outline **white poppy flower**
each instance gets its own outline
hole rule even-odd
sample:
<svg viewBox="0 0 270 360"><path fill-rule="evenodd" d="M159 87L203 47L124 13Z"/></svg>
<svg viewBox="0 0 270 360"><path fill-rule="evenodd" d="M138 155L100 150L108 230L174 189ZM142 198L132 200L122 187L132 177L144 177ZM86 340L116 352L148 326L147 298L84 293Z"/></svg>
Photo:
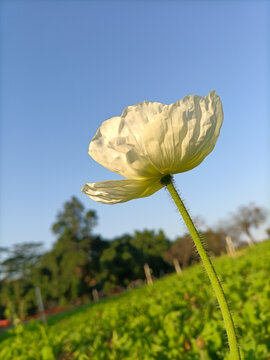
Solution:
<svg viewBox="0 0 270 360"><path fill-rule="evenodd" d="M106 168L121 175L127 179L92 183L86 183L81 190L92 199L101 203L112 204L124 202L133 199L149 196L163 187L160 181L164 176L184 172L192 169L201 163L206 156L212 151L218 138L223 119L222 103L218 95L213 90L205 97L194 95L189 95L175 103L168 105L157 102L150 102L146 101L126 108L119 117L113 117L103 122L90 143L89 148L89 155L95 160Z"/></svg>

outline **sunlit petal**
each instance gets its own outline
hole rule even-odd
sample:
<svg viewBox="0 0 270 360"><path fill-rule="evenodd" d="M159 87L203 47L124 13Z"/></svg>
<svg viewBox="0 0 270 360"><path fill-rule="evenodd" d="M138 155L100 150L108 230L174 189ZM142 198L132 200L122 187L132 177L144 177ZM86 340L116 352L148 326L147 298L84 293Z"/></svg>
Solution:
<svg viewBox="0 0 270 360"><path fill-rule="evenodd" d="M204 98L196 95L192 96L187 96L181 100L164 108L162 113L158 115L154 121L146 125L143 139L148 156L152 164L163 174L169 173L171 174L183 172L190 170L200 164L203 160L213 149L218 138L223 117L222 105L220 99L213 91Z"/></svg>
<svg viewBox="0 0 270 360"><path fill-rule="evenodd" d="M213 149L218 138L223 119L222 102L213 90L205 97L190 95L175 103L168 105L157 102L150 102L146 101L126 108L119 117L114 117L102 123L89 145L89 153L95 160L108 169L124 176L126 180L100 182L101 183L89 183L84 186L82 191L94 200L109 204L113 204L151 195L162 187L160 181L163 175L173 174L188 171L200 164L203 160Z"/></svg>
<svg viewBox="0 0 270 360"><path fill-rule="evenodd" d="M130 179L140 179L155 176L158 172L145 155L143 147L138 142L139 125L143 131L141 112L135 111L134 117L130 116L131 109L127 112L128 122L125 117L114 117L103 122L95 135L91 141L89 147L89 155L99 163L108 169ZM133 121L134 131L133 132L131 122ZM137 119L137 130L135 124L136 123L135 118ZM137 105L133 107L136 108ZM142 139L142 134L140 136Z"/></svg>
<svg viewBox="0 0 270 360"><path fill-rule="evenodd" d="M107 204L113 204L120 203L128 201L132 199L146 197L151 195L157 191L162 188L162 186L159 181L159 179L151 179L143 181L137 180L122 180L106 181L94 183L87 183L83 186L82 191L92 199L99 202Z"/></svg>

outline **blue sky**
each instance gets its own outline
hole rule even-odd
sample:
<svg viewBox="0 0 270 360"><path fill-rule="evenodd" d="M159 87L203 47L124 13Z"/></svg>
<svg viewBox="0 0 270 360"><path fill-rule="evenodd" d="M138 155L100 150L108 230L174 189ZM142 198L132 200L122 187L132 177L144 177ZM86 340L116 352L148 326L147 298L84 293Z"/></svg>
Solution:
<svg viewBox="0 0 270 360"><path fill-rule="evenodd" d="M105 169L88 156L88 144L103 120L120 114L125 107L145 100L172 103L188 94L205 95L214 88L222 99L224 110L224 121L216 147L201 165L189 172L176 175L176 184L193 216L201 215L210 227L240 206L253 202L270 209L269 182L270 178L269 85L270 3L266 1L103 1L24 1L1 1L1 4L1 174L1 242L2 246L27 241L42 241L49 247L55 239L51 231L51 226L63 203L73 195L79 198L87 208L96 210L100 222L94 231L109 239L134 230L162 228L172 240L186 230L164 189L150 197L112 206L95 203L79 191L85 182L116 179L120 177Z"/></svg>

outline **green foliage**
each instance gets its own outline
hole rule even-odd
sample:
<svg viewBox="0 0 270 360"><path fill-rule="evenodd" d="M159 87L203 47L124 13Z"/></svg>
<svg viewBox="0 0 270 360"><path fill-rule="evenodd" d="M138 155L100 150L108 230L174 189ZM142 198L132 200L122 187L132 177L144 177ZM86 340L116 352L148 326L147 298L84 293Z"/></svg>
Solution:
<svg viewBox="0 0 270 360"><path fill-rule="evenodd" d="M187 235L179 238L174 242L169 241L163 231L144 230L138 231L131 235L124 235L110 241L105 241L99 236L93 234L93 229L97 222L97 216L94 211L85 209L82 203L73 196L69 201L65 202L62 208L58 213L52 229L57 237L52 249L42 254L42 243L27 243L14 245L10 248L0 248L0 254L6 255L0 265L0 318L6 317L13 321L38 312L35 290L36 286L40 288L45 308L48 310L58 306L85 303L91 298L93 289L101 290L106 294L110 294L121 288L136 286L145 280L144 265L148 264L154 277L160 277L174 271L172 264L177 259L183 269L199 261L192 239ZM202 234L205 243L211 255L221 255L225 249L225 237L227 232L208 230ZM248 218L250 226L258 225L263 220L262 209L251 207L249 211L242 209L241 214Z"/></svg>
<svg viewBox="0 0 270 360"><path fill-rule="evenodd" d="M35 307L35 296L33 290L32 277L32 273L41 258L42 243L25 243L23 244L14 244L7 253L7 257L1 264L1 274L3 278L1 282L0 304L4 307L4 313L3 315L9 319L13 320L18 317L23 318Z"/></svg>
<svg viewBox="0 0 270 360"><path fill-rule="evenodd" d="M100 280L106 282L106 288L103 290L112 290L118 285L126 286L129 282L138 278L138 277L142 277L143 267L143 261L141 252L137 248L132 245L130 235L123 235L122 237L114 239L115 240L111 241L108 248L104 250L100 259L101 267Z"/></svg>
<svg viewBox="0 0 270 360"><path fill-rule="evenodd" d="M81 202L77 198L73 196L70 201L65 202L63 206L63 210L58 213L57 218L57 223L53 224L52 229L55 234L62 235L68 230L72 235L81 238L86 237L90 235L93 228L97 222L97 217L95 212L90 210L86 212Z"/></svg>
<svg viewBox="0 0 270 360"><path fill-rule="evenodd" d="M162 257L164 252L168 249L170 243L162 231L157 232L150 230L145 230L141 232L136 231L133 236L126 234L109 242L108 248L104 250L100 259L100 266L101 270L99 279L105 282L104 290L112 290L119 285L123 286L127 286L131 281L145 278L144 269L144 264L148 264L152 270L153 276L160 276L161 271L166 272L172 269L164 262Z"/></svg>
<svg viewBox="0 0 270 360"><path fill-rule="evenodd" d="M41 256L42 248L42 243L33 243L29 242L31 243L16 244L6 251L8 254L7 258L1 263L1 275L6 279L10 280L22 276L27 277L31 273L31 269L37 264Z"/></svg>
<svg viewBox="0 0 270 360"><path fill-rule="evenodd" d="M96 225L97 219L95 212L91 211L86 211L81 203L73 196L70 201L66 202L63 207L63 210L58 213L56 222L52 227L53 231L59 236L51 251L45 254L40 261L40 265L36 273L36 283L40 283L41 292L45 300L45 307L48 308L69 303L73 303L77 298L90 291L91 285L89 285L90 280L95 277L98 269L97 260L105 246L104 242L98 237L92 235L92 228Z"/></svg>
<svg viewBox="0 0 270 360"><path fill-rule="evenodd" d="M7 360L34 360L71 359L82 360L86 359L107 360L135 359L150 360L202 359L209 360L229 360L229 353L220 312L208 281L200 265L197 265L184 271L179 275L173 275L155 282L153 286L147 286L124 293L120 296L111 298L49 319L49 324L47 328L37 322L33 322L23 327L19 325L13 330L8 331L0 345L0 358ZM243 360L266 360L270 358L270 314L269 309L270 287L269 281L270 267L270 240L251 248L234 259L226 257L214 261L217 273L222 275L223 285L228 296L235 321Z"/></svg>
<svg viewBox="0 0 270 360"><path fill-rule="evenodd" d="M167 272L171 268L163 261L163 255L168 249L170 245L170 242L161 229L157 234L152 230L145 230L141 232L135 231L133 238L132 236L131 244L139 250L141 251L142 255L142 261L145 265L146 262L150 267L152 269L153 275L159 277L161 272Z"/></svg>
<svg viewBox="0 0 270 360"><path fill-rule="evenodd" d="M91 286L97 282L96 278L99 271L99 257L108 244L97 236L92 236L92 228L96 225L97 219L95 212L90 210L86 211L83 205L73 196L70 201L65 203L62 210L58 213L56 221L52 227L54 232L58 237L52 249L46 253L41 255L41 243L34 243L16 244L9 250L8 255L1 265L1 273L2 279L0 283L1 290L0 299L0 309L6 317L12 320L37 312L37 304L35 292L35 286L40 287L46 309L75 302L83 295L91 292Z"/></svg>

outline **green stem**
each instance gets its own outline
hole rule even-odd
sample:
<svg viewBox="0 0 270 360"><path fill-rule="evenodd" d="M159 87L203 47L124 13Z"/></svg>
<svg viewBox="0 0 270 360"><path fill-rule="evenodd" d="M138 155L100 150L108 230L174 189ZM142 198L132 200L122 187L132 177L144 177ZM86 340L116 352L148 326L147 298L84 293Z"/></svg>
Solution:
<svg viewBox="0 0 270 360"><path fill-rule="evenodd" d="M166 186L170 194L181 214L192 237L202 261L211 283L217 298L221 311L224 321L228 339L231 355L231 360L240 360L240 354L237 342L236 337L235 329L233 321L224 293L223 289L214 268L210 259L207 254L206 250L205 250L197 230L196 229L191 218L184 205L172 182L172 178L169 174L161 179L161 183Z"/></svg>

